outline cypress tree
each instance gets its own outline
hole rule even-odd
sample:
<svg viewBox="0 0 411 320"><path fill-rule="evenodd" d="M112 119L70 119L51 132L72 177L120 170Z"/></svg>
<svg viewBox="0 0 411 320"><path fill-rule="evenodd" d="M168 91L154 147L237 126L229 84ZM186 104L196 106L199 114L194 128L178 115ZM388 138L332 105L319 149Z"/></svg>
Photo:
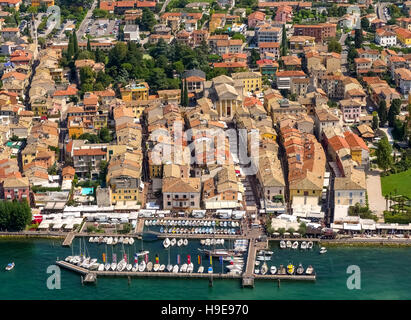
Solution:
<svg viewBox="0 0 411 320"><path fill-rule="evenodd" d="M379 104L378 114L380 121L380 127L383 127L385 124L387 120L387 108L385 100L381 100Z"/></svg>
<svg viewBox="0 0 411 320"><path fill-rule="evenodd" d="M372 124L372 128L373 130L377 130L379 127L379 121L377 112L374 111L373 114Z"/></svg>
<svg viewBox="0 0 411 320"><path fill-rule="evenodd" d="M186 106L186 108L189 104L188 92L188 88L187 81L184 81L184 106Z"/></svg>
<svg viewBox="0 0 411 320"><path fill-rule="evenodd" d="M77 36L75 30L73 32L73 38L74 54L77 55L79 51L78 43L77 38Z"/></svg>
<svg viewBox="0 0 411 320"><path fill-rule="evenodd" d="M87 43L87 51L91 52L92 50L91 49L90 38L88 38Z"/></svg>
<svg viewBox="0 0 411 320"><path fill-rule="evenodd" d="M287 45L286 32L285 25L283 25L282 34L281 52L282 57L287 55Z"/></svg>
<svg viewBox="0 0 411 320"><path fill-rule="evenodd" d="M72 33L69 38L67 54L68 56L68 60L71 60L74 55L74 49L73 38Z"/></svg>
<svg viewBox="0 0 411 320"><path fill-rule="evenodd" d="M181 97L180 99L181 101L181 105L184 106L184 89L183 80L181 80L181 85L180 83L181 87L181 95L180 93Z"/></svg>

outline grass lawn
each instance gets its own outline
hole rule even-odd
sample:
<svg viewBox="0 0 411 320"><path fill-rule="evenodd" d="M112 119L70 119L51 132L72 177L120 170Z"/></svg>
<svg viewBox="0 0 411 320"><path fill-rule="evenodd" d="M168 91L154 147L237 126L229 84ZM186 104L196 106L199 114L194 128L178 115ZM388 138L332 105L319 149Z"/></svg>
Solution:
<svg viewBox="0 0 411 320"><path fill-rule="evenodd" d="M411 198L411 169L397 174L393 174L389 176L383 177L381 179L382 193L384 196L392 192L394 195L394 190L396 190L398 194L407 196Z"/></svg>

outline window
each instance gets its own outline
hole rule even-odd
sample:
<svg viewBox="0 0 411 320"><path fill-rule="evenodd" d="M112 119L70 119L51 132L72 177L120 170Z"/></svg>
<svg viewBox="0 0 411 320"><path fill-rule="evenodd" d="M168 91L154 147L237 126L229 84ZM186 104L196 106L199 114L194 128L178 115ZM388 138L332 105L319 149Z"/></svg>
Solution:
<svg viewBox="0 0 411 320"><path fill-rule="evenodd" d="M171 202L167 202L167 205L170 206L171 206Z"/></svg>
<svg viewBox="0 0 411 320"><path fill-rule="evenodd" d="M196 205L195 204L192 200L191 205L192 206Z"/></svg>

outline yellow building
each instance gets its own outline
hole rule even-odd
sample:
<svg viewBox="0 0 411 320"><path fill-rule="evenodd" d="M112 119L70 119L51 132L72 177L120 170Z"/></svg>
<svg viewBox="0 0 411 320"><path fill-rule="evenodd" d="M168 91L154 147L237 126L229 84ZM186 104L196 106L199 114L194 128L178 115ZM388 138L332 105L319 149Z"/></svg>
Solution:
<svg viewBox="0 0 411 320"><path fill-rule="evenodd" d="M122 98L123 101L142 100L148 100L149 96L149 87L147 83L145 82L141 82L137 83L131 84L120 90Z"/></svg>
<svg viewBox="0 0 411 320"><path fill-rule="evenodd" d="M113 157L123 154L127 151L127 145L108 145L107 148L107 159L109 160Z"/></svg>
<svg viewBox="0 0 411 320"><path fill-rule="evenodd" d="M406 29L401 28L397 28L396 30L395 28L395 32L399 41L404 45L409 46L411 45L411 31L410 31Z"/></svg>
<svg viewBox="0 0 411 320"><path fill-rule="evenodd" d="M80 119L72 119L74 120L70 120L68 124L69 137L72 138L74 136L78 138L80 136L85 132L84 129L84 125L82 120Z"/></svg>
<svg viewBox="0 0 411 320"><path fill-rule="evenodd" d="M240 72L232 74L232 78L235 80L240 80L243 82L244 88L247 92L255 92L261 90L262 86L262 77L261 73L257 72Z"/></svg>
<svg viewBox="0 0 411 320"><path fill-rule="evenodd" d="M53 6L54 4L54 0L32 0L31 2L31 6L35 7L39 7L40 5L44 3L47 7Z"/></svg>

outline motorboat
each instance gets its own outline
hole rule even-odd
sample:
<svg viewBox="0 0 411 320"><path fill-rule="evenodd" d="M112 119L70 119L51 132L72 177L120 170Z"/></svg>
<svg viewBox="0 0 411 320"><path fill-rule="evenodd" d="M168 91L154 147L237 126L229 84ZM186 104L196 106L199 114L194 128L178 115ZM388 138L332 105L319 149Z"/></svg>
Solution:
<svg viewBox="0 0 411 320"><path fill-rule="evenodd" d="M138 267L138 271L141 272L142 272L146 269L146 265L145 261L141 261Z"/></svg>
<svg viewBox="0 0 411 320"><path fill-rule="evenodd" d="M307 247L308 249L312 249L313 247L313 243L314 242L310 241L307 243Z"/></svg>
<svg viewBox="0 0 411 320"><path fill-rule="evenodd" d="M166 238L163 242L163 244L164 248L168 248L169 247L171 242L170 242L169 238Z"/></svg>
<svg viewBox="0 0 411 320"><path fill-rule="evenodd" d="M105 269L105 265L103 264L99 264L98 267L98 269L96 270L100 271L104 271Z"/></svg>
<svg viewBox="0 0 411 320"><path fill-rule="evenodd" d="M184 239L183 241L183 245L186 246L188 245L188 239Z"/></svg>
<svg viewBox="0 0 411 320"><path fill-rule="evenodd" d="M177 246L180 247L183 243L183 239L179 239L177 242Z"/></svg>
<svg viewBox="0 0 411 320"><path fill-rule="evenodd" d="M260 261L256 261L255 264L255 266L259 266L260 265Z"/></svg>
<svg viewBox="0 0 411 320"><path fill-rule="evenodd" d="M305 274L310 275L314 273L314 270L312 266L310 264L305 271Z"/></svg>
<svg viewBox="0 0 411 320"><path fill-rule="evenodd" d="M193 263L189 263L191 264L188 264L187 269L187 273L192 273L194 269L194 267Z"/></svg>
<svg viewBox="0 0 411 320"><path fill-rule="evenodd" d="M171 238L170 245L173 246L176 244L177 241L174 237L172 240Z"/></svg>
<svg viewBox="0 0 411 320"><path fill-rule="evenodd" d="M66 260L64 261L69 262L74 258L72 256L69 256L64 259Z"/></svg>
<svg viewBox="0 0 411 320"><path fill-rule="evenodd" d="M135 241L133 237L130 237L129 240L129 245L133 245Z"/></svg>
<svg viewBox="0 0 411 320"><path fill-rule="evenodd" d="M200 243L201 245L205 245L206 240L202 239L201 238Z"/></svg>
<svg viewBox="0 0 411 320"><path fill-rule="evenodd" d="M257 260L260 261L269 261L271 260L271 256L257 256Z"/></svg>
<svg viewBox="0 0 411 320"><path fill-rule="evenodd" d="M135 264L134 265L131 271L133 272L137 272L138 270L138 264L137 263Z"/></svg>
<svg viewBox="0 0 411 320"><path fill-rule="evenodd" d="M260 271L257 267L254 271L255 274L259 274L260 272Z"/></svg>
<svg viewBox="0 0 411 320"><path fill-rule="evenodd" d="M264 250L260 250L258 254L261 255L265 256L269 256L273 255L273 251Z"/></svg>
<svg viewBox="0 0 411 320"><path fill-rule="evenodd" d="M282 265L280 265L279 269L277 271L278 274L285 275L286 273L285 267Z"/></svg>
<svg viewBox="0 0 411 320"><path fill-rule="evenodd" d="M300 263L296 270L296 272L298 275L302 275L304 273L304 269L301 263Z"/></svg>
<svg viewBox="0 0 411 320"><path fill-rule="evenodd" d="M118 237L114 237L113 240L112 244L115 245L118 243Z"/></svg>
<svg viewBox="0 0 411 320"><path fill-rule="evenodd" d="M147 264L147 271L151 272L153 268L153 264L150 260Z"/></svg>
<svg viewBox="0 0 411 320"><path fill-rule="evenodd" d="M92 237L89 238L89 243L93 243L94 242L94 238Z"/></svg>
<svg viewBox="0 0 411 320"><path fill-rule="evenodd" d="M119 244L123 243L124 239L125 238L121 236L118 240L118 243L121 243Z"/></svg>
<svg viewBox="0 0 411 320"><path fill-rule="evenodd" d="M117 267L117 271L121 272L122 271L126 268L127 264L125 260L123 259L118 263Z"/></svg>
<svg viewBox="0 0 411 320"><path fill-rule="evenodd" d="M295 270L294 264L293 266L291 263L287 265L287 273L291 275L294 274Z"/></svg>
<svg viewBox="0 0 411 320"><path fill-rule="evenodd" d="M324 247L321 247L319 253L322 254L326 253L327 251L328 250Z"/></svg>
<svg viewBox="0 0 411 320"><path fill-rule="evenodd" d="M204 267L202 266L201 265L198 269L198 273L203 273L204 271Z"/></svg>
<svg viewBox="0 0 411 320"><path fill-rule="evenodd" d="M131 271L133 267L132 264L127 264L126 266L126 270L129 271Z"/></svg>
<svg viewBox="0 0 411 320"><path fill-rule="evenodd" d="M172 272L173 268L173 265L169 264L168 264L166 268L168 272Z"/></svg>
<svg viewBox="0 0 411 320"><path fill-rule="evenodd" d="M275 275L277 271L277 267L275 266L271 266L270 271L270 273L274 275L274 273Z"/></svg>
<svg viewBox="0 0 411 320"><path fill-rule="evenodd" d="M298 245L299 245L297 241L295 241L292 245L292 249L298 249Z"/></svg>
<svg viewBox="0 0 411 320"><path fill-rule="evenodd" d="M159 268L159 271L162 272L164 271L166 266L163 264L161 264Z"/></svg>
<svg viewBox="0 0 411 320"><path fill-rule="evenodd" d="M205 241L205 245L208 246L210 246L211 242L211 240L210 239L206 239Z"/></svg>
<svg viewBox="0 0 411 320"><path fill-rule="evenodd" d="M145 250L141 251L135 254L138 256L144 256L149 254L149 251Z"/></svg>
<svg viewBox="0 0 411 320"><path fill-rule="evenodd" d="M290 240L289 239L286 243L286 247L289 248L293 247L292 246L292 244Z"/></svg>
<svg viewBox="0 0 411 320"><path fill-rule="evenodd" d="M10 271L11 270L15 267L15 263L13 262L10 263L9 262L5 268L6 271Z"/></svg>
<svg viewBox="0 0 411 320"><path fill-rule="evenodd" d="M306 250L307 248L307 242L303 241L301 244L300 248L303 250Z"/></svg>
<svg viewBox="0 0 411 320"><path fill-rule="evenodd" d="M104 270L107 271L109 271L111 267L112 266L108 263L107 262L104 266Z"/></svg>
<svg viewBox="0 0 411 320"><path fill-rule="evenodd" d="M158 270L159 272L160 264L154 264L153 267L153 271L157 272Z"/></svg>
<svg viewBox="0 0 411 320"><path fill-rule="evenodd" d="M125 239L124 237L123 244L124 244L128 245L129 243L129 239L127 236Z"/></svg>
<svg viewBox="0 0 411 320"><path fill-rule="evenodd" d="M110 266L112 271L116 271L117 267L117 263L113 263L115 262L111 263L111 265Z"/></svg>
<svg viewBox="0 0 411 320"><path fill-rule="evenodd" d="M178 273L179 269L179 266L177 265L175 265L172 270L173 273Z"/></svg>
<svg viewBox="0 0 411 320"><path fill-rule="evenodd" d="M185 263L180 267L180 272L186 272L187 270L188 265Z"/></svg>
<svg viewBox="0 0 411 320"><path fill-rule="evenodd" d="M266 262L264 262L261 268L261 274L264 275L266 274L268 270L268 266L267 266Z"/></svg>
<svg viewBox="0 0 411 320"><path fill-rule="evenodd" d="M113 242L113 237L109 237L107 240L106 244L109 245L111 245Z"/></svg>
<svg viewBox="0 0 411 320"><path fill-rule="evenodd" d="M209 266L208 271L209 274L212 274L213 273L213 269L212 266Z"/></svg>

